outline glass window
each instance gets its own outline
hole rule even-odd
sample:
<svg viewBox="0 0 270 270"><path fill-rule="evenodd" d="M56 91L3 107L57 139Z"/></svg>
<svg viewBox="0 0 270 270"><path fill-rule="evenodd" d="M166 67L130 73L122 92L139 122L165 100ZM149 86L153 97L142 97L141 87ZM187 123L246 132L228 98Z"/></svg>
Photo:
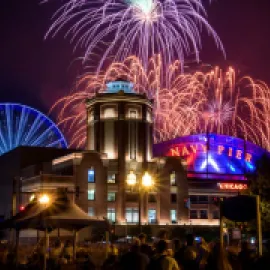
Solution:
<svg viewBox="0 0 270 270"><path fill-rule="evenodd" d="M198 219L198 215L197 210L190 210L190 219Z"/></svg>
<svg viewBox="0 0 270 270"><path fill-rule="evenodd" d="M131 109L130 108L128 117L131 119L137 119L138 118L138 114L137 110L133 109Z"/></svg>
<svg viewBox="0 0 270 270"><path fill-rule="evenodd" d="M117 117L116 110L115 108L107 107L106 109L105 107L103 114L103 118L113 118Z"/></svg>
<svg viewBox="0 0 270 270"><path fill-rule="evenodd" d="M148 212L148 222L151 224L155 224L156 222L156 209L149 209Z"/></svg>
<svg viewBox="0 0 270 270"><path fill-rule="evenodd" d="M177 194L175 193L171 193L171 203L177 203Z"/></svg>
<svg viewBox="0 0 270 270"><path fill-rule="evenodd" d="M176 184L176 175L174 170L170 175L170 184L171 186L175 186Z"/></svg>
<svg viewBox="0 0 270 270"><path fill-rule="evenodd" d="M116 220L116 213L115 208L108 208L107 211L107 216L108 220L112 221L110 222L115 222Z"/></svg>
<svg viewBox="0 0 270 270"><path fill-rule="evenodd" d="M200 210L200 219L208 219L208 211L206 210Z"/></svg>
<svg viewBox="0 0 270 270"><path fill-rule="evenodd" d="M197 202L197 196L191 195L190 198L190 203L192 204L196 204Z"/></svg>
<svg viewBox="0 0 270 270"><path fill-rule="evenodd" d="M93 216L95 215L94 210L94 208L92 207L88 207L88 215L92 217Z"/></svg>
<svg viewBox="0 0 270 270"><path fill-rule="evenodd" d="M94 183L95 181L95 172L93 167L92 166L89 170L88 168L88 183Z"/></svg>
<svg viewBox="0 0 270 270"><path fill-rule="evenodd" d="M95 200L95 189L89 189L88 192L88 200L91 201Z"/></svg>
<svg viewBox="0 0 270 270"><path fill-rule="evenodd" d="M139 219L139 217L138 208L126 208L126 222L129 223L138 223Z"/></svg>
<svg viewBox="0 0 270 270"><path fill-rule="evenodd" d="M107 201L115 201L116 199L116 192L108 192L107 197Z"/></svg>
<svg viewBox="0 0 270 270"><path fill-rule="evenodd" d="M90 111L89 116L89 121L93 121L94 119L94 111L92 111L94 110Z"/></svg>
<svg viewBox="0 0 270 270"><path fill-rule="evenodd" d="M147 111L147 122L152 122L152 116L150 111Z"/></svg>
<svg viewBox="0 0 270 270"><path fill-rule="evenodd" d="M177 221L177 210L173 209L171 209L170 212L170 218L172 223L176 223Z"/></svg>
<svg viewBox="0 0 270 270"><path fill-rule="evenodd" d="M114 184L116 181L116 174L114 173L108 173L107 183L112 184Z"/></svg>

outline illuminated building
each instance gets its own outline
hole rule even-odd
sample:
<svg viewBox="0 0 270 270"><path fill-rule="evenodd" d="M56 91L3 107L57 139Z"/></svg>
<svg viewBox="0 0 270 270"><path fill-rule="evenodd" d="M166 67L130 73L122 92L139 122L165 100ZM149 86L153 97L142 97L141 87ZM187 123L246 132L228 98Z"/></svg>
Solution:
<svg viewBox="0 0 270 270"><path fill-rule="evenodd" d="M253 144L238 138L228 136L212 134L200 134L176 138L172 140L152 145L152 111L153 101L148 100L145 95L133 93L132 84L123 80L107 83L107 91L103 93L97 93L93 98L86 101L87 117L87 149L58 157L50 161L44 170L38 174L30 173L29 168L22 170L20 177L20 195L18 200L22 205L27 202L32 194L42 191L53 194L57 188L67 188L77 204L91 216L104 216L124 229L123 224L134 224L138 223L140 211L142 224L173 225L217 225L219 221L219 213L215 202L218 197L226 197L235 195L240 191L247 188L246 174L254 172L256 162L265 151ZM152 178L155 185L141 189L141 203L139 204L138 184L147 171Z"/></svg>

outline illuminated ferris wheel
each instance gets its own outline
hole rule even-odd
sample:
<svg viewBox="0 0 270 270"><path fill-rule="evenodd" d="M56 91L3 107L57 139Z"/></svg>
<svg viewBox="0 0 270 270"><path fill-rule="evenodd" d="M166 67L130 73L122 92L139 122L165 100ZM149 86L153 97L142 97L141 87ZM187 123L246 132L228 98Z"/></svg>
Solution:
<svg viewBox="0 0 270 270"><path fill-rule="evenodd" d="M1 155L19 146L32 146L49 147L66 148L67 144L65 139L63 135L56 125L49 118L39 111L35 109L28 106L23 105L14 103L0 103L0 155Z"/></svg>

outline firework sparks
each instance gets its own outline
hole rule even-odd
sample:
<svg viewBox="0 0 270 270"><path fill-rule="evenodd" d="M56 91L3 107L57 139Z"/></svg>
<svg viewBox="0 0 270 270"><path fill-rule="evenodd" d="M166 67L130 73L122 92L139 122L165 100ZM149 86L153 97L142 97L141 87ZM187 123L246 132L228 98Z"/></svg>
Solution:
<svg viewBox="0 0 270 270"><path fill-rule="evenodd" d="M59 116L58 123L71 138L70 145L77 147L84 147L86 138L86 113L84 105L85 99L93 97L96 92L102 92L106 90L106 82L115 80L120 77L124 78L133 83L135 93L145 93L149 98L154 99L154 141L158 142L174 138L174 137L204 132L210 132L242 137L270 150L270 133L268 116L270 112L270 92L268 87L264 82L256 81L249 77L242 77L238 79L235 70L231 67L225 73L218 67L209 72L198 72L191 74L181 74L179 60L173 63L163 72L161 56L157 55L150 59L148 70L144 68L140 60L133 56L128 58L122 63L118 62L111 64L103 75L87 74L78 80L77 91L61 99L52 107L52 111L56 111Z"/></svg>
<svg viewBox="0 0 270 270"><path fill-rule="evenodd" d="M66 0L53 17L53 22L46 36L55 35L63 29L67 29L66 36L72 36L71 40L75 45L75 49L80 46L86 48L84 56L84 60L92 60L97 57L99 58L98 72L103 68L106 60L111 59L112 62L122 61L131 55L136 55L142 62L144 67L147 67L150 58L156 54L161 54L163 59L163 63L167 65L173 62L174 59L179 59L183 64L185 56L194 56L198 62L202 43L201 36L203 29L213 38L217 46L224 53L222 44L218 36L206 19L206 11L200 0L92 0Z"/></svg>

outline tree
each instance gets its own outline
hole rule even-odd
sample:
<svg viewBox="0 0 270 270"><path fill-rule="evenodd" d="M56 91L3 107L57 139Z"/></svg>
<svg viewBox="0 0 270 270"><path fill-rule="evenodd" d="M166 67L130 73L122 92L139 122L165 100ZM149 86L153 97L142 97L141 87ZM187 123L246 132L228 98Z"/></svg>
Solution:
<svg viewBox="0 0 270 270"><path fill-rule="evenodd" d="M269 230L270 226L270 157L267 153L258 160L256 168L256 172L252 175L248 175L249 185L249 190L251 194L256 195L260 195L261 202L262 220L263 229L265 230Z"/></svg>

